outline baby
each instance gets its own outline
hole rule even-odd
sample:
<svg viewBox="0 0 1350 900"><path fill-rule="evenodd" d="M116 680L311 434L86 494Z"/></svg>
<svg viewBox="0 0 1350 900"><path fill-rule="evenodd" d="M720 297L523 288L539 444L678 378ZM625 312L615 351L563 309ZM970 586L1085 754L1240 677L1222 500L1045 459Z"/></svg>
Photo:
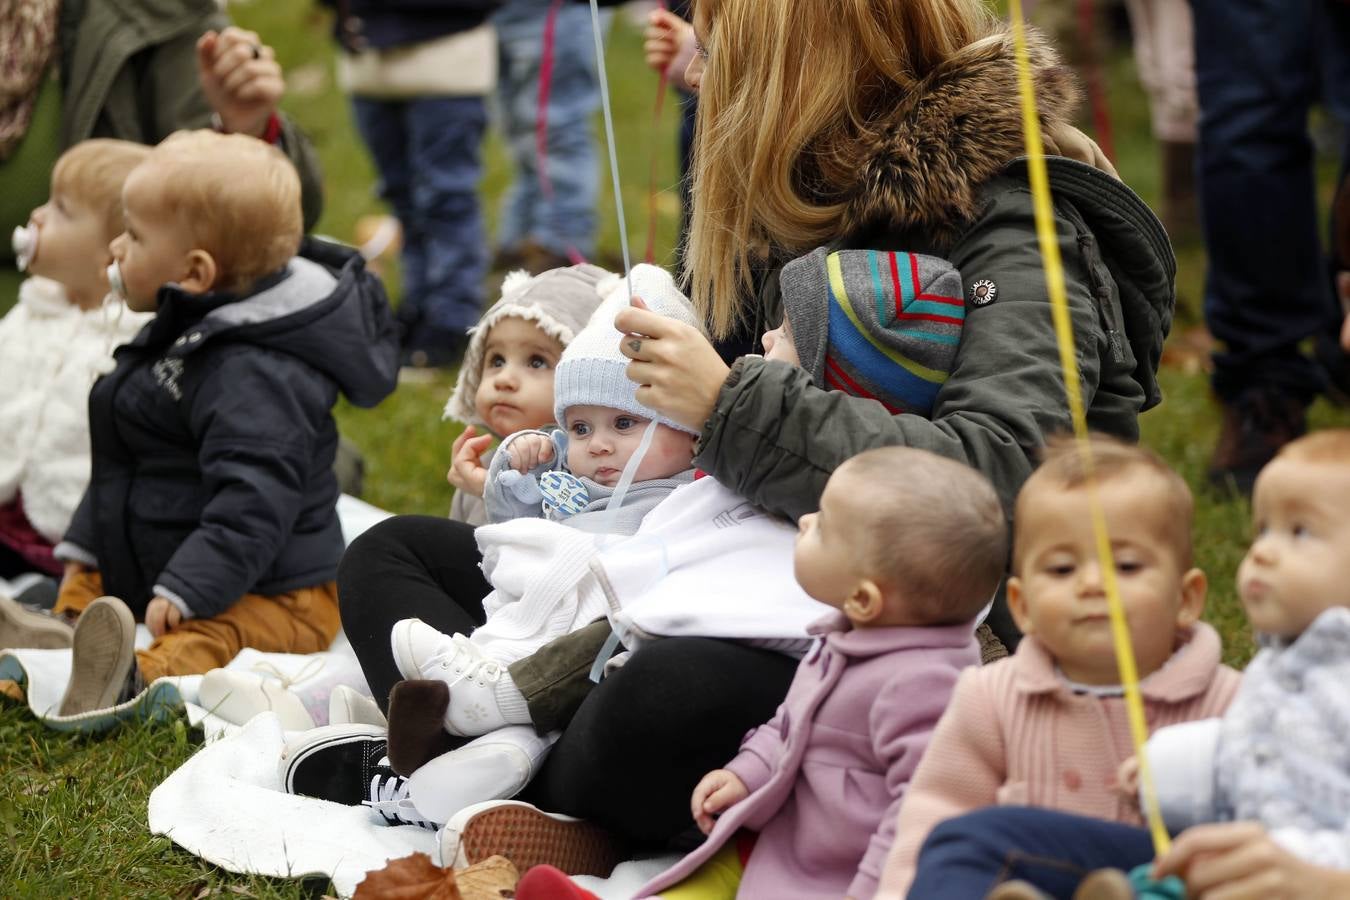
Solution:
<svg viewBox="0 0 1350 900"><path fill-rule="evenodd" d="M55 599L54 582L33 575L57 576L62 570L52 551L69 524L89 480L90 458L88 395L95 378L112 368L112 349L132 339L150 316L131 312L110 293L105 271L112 258L107 245L122 229L121 190L126 177L151 152L145 145L99 138L77 144L61 156L53 170L49 200L31 213L29 226L15 232L16 254L32 275L20 285L18 303L0 322L0 383L6 386L0 401L0 577L15 585L46 581L48 608ZM36 615L0 596L0 647L69 646L70 630L48 616Z"/></svg>
<svg viewBox="0 0 1350 900"><path fill-rule="evenodd" d="M525 701L510 680L487 677L560 635L606 616L602 593L578 589L590 575L585 563L596 550L596 534L632 535L647 512L678 486L692 481L693 432L658 416L636 402L637 385L626 378L627 359L617 351L621 335L613 326L614 315L630 301L626 288L613 291L563 352L554 376L554 415L563 430L550 433L534 430L515 433L502 443L482 477L490 524L476 533L484 554L484 573L497 589L483 602L488 620L469 637L443 634L417 619L405 619L394 626L390 644L403 677L437 685L397 685L390 700L390 760L395 772L412 771L450 746L436 734L414 739L423 727L406 721L404 711L417 710L419 721L429 719L428 708L449 735L479 734L485 709L524 711ZM652 266L637 266L631 280L652 309L696 325L697 318L666 272ZM620 506L611 505L615 487L650 430L650 438ZM534 584L529 573L548 571L546 583ZM413 701L412 689L433 691ZM453 705L446 687L455 687ZM547 526L566 525L565 532Z"/></svg>
<svg viewBox="0 0 1350 900"><path fill-rule="evenodd" d="M1246 669L1234 701L1223 716L1159 729L1146 745L1164 822L1173 834L1202 823L1243 823L1209 829L1210 856L1202 866L1161 860L1159 872L1186 875L1190 894L1232 891L1263 884L1300 885L1289 896L1344 896L1345 872L1350 872L1350 750L1345 743L1346 686L1350 671L1350 434L1344 429L1317 432L1286 445L1258 475L1253 494L1254 540L1238 570L1238 592L1261 647ZM1080 862L1129 868L1149 860L1153 854L1116 851L1115 859ZM1078 821L1065 824L1088 842L1098 843L1099 823ZM1259 849L1252 825L1260 825L1274 846ZM1134 780L1135 766L1122 768L1123 780Z"/></svg>
<svg viewBox="0 0 1350 900"><path fill-rule="evenodd" d="M541 429L554 423L554 373L561 354L586 323L600 302L601 292L615 286L619 277L590 264L550 270L533 277L522 271L510 273L503 284L500 298L469 332L469 342L457 384L445 408L445 416L468 424L452 447L453 461L446 478L456 489L449 517L476 526L489 522L483 498L487 473L482 459L493 439L526 430Z"/></svg>
<svg viewBox="0 0 1350 900"><path fill-rule="evenodd" d="M1138 832L1147 848L1147 833L1117 823L1139 824L1139 811L1118 793L1116 770L1130 754L1131 744L1092 525L1086 475L1075 443L1054 443L1018 495L1014 521L1013 577L1008 582L1008 607L1026 636L1011 658L964 673L900 811L896 838L877 897L982 897L1001 880L1041 875L1035 861L1053 854L1038 842L1049 821L1068 812L1095 817L1121 832ZM1218 634L1199 620L1206 593L1206 576L1192 565L1191 526L1193 502L1185 482L1152 452L1098 436L1092 446L1099 498L1106 517L1148 719L1153 727L1222 714L1238 687L1238 674L1221 664ZM1055 894L1069 896L1077 878ZM1046 865L1051 874L1067 878L1065 870Z"/></svg>
<svg viewBox="0 0 1350 900"><path fill-rule="evenodd" d="M810 897L871 897L894 835L897 808L962 670L980 661L973 620L1000 583L1006 559L1006 525L1002 507L989 481L967 466L915 448L892 447L870 450L847 461L830 476L818 512L801 517L793 560L794 576L808 595L836 611L811 627L816 637L775 717L746 736L738 757L702 778L691 796L693 818L708 839L694 852L637 892L642 897L672 889L672 896ZM557 879L556 889L535 896L582 896Z"/></svg>
<svg viewBox="0 0 1350 900"><path fill-rule="evenodd" d="M55 555L67 563L56 610L78 618L73 634L72 676L57 713L68 717L112 706L158 676L205 672L224 665L246 645L267 651L307 653L326 649L339 628L334 577L344 544L334 506L339 492L332 468L338 440L332 409L340 391L360 406L372 406L394 389L397 341L382 289L352 252L316 243L308 249L319 261L295 256L301 242L300 183L293 166L278 150L253 138L200 131L172 134L128 175L122 194L126 230L113 241L109 281L132 310L157 313L135 341L117 353L115 368L95 385L89 399L94 477ZM133 653L134 619L143 618L155 640L148 648Z"/></svg>

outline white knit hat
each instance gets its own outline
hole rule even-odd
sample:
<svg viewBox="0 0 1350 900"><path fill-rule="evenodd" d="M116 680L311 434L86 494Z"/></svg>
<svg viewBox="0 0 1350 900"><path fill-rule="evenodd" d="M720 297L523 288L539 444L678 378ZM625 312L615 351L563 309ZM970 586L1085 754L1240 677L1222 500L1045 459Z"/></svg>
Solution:
<svg viewBox="0 0 1350 900"><path fill-rule="evenodd" d="M508 274L503 283L500 298L468 332L470 340L461 365L457 382L444 410L444 417L486 427L477 413L474 400L480 382L487 335L493 325L505 318L514 317L535 323L542 331L566 348L587 322L599 304L602 296L612 290L620 276L594 265L580 264L551 270L532 276L522 270Z"/></svg>
<svg viewBox="0 0 1350 900"><path fill-rule="evenodd" d="M630 305L629 280L623 278L609 293L581 332L577 334L562 355L555 372L555 420L562 425L567 408L578 405L593 405L623 410L643 418L652 419L676 429L695 434L699 432L661 416L636 401L637 384L627 378L626 369L631 361L619 351L623 334L614 327L614 319L619 312ZM644 300L652 311L692 326L702 332L702 327L689 301L677 288L670 274L657 266L640 264L633 268L630 276L633 293Z"/></svg>

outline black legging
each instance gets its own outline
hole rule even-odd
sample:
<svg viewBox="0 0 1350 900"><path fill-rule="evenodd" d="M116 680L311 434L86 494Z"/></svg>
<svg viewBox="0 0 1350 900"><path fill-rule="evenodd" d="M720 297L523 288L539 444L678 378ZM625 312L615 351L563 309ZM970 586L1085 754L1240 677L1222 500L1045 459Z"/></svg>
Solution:
<svg viewBox="0 0 1350 900"><path fill-rule="evenodd" d="M590 819L641 845L661 845L692 826L689 797L701 776L731 760L747 730L767 721L785 696L797 663L787 656L731 642L701 638L674 638L650 643L589 694L524 797L544 808ZM404 516L382 522L354 541L345 555L338 576L343 625L378 701L386 708L388 692L400 677L392 658L389 635L395 621L415 616L445 632L468 632L483 621L482 598L491 590L478 569L480 559L470 526L443 518Z"/></svg>
<svg viewBox="0 0 1350 900"><path fill-rule="evenodd" d="M342 624L381 711L387 712L389 690L402 678L393 659L390 638L393 625L403 618L418 618L442 632L468 634L485 620L482 602L491 589L478 566L480 558L471 526L444 518L406 515L381 521L357 538L346 551L338 570L339 600Z"/></svg>

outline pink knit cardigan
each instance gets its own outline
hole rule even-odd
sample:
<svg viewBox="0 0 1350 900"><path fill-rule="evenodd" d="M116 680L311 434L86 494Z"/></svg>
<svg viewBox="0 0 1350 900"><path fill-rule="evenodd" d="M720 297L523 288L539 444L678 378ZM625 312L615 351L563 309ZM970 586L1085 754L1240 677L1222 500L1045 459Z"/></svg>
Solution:
<svg viewBox="0 0 1350 900"><path fill-rule="evenodd" d="M889 853L876 898L903 898L912 880L920 847L933 827L946 819L992 804L1040 806L1108 820L1139 823L1139 813L1116 789L1116 771L1133 752L1123 699L1073 693L1057 672L1052 658L1038 640L1028 635L1012 657L987 666L965 670L913 779L899 814L896 840ZM1201 623L1188 632L1169 662L1141 682L1149 730L1181 722L1222 715L1236 692L1240 675L1220 662L1220 640L1211 626Z"/></svg>

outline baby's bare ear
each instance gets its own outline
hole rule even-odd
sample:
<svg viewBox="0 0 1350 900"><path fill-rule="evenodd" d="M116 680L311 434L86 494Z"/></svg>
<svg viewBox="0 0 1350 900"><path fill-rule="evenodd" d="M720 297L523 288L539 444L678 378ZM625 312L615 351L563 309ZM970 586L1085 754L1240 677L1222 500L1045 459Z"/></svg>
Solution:
<svg viewBox="0 0 1350 900"><path fill-rule="evenodd" d="M886 612L886 597L879 585L870 579L864 579L855 586L853 591L845 601L843 611L851 622L856 626L865 626L873 624Z"/></svg>
<svg viewBox="0 0 1350 900"><path fill-rule="evenodd" d="M1203 571L1198 568L1192 568L1182 576L1181 591L1181 601L1178 612L1177 621L1178 627L1190 627L1201 619L1207 595L1207 577Z"/></svg>
<svg viewBox="0 0 1350 900"><path fill-rule="evenodd" d="M1026 598L1021 581L1018 577L1012 576L1007 579L1006 588L1006 600L1008 608L1018 628L1024 635L1033 633L1034 629L1032 621L1028 613Z"/></svg>
<svg viewBox="0 0 1350 900"><path fill-rule="evenodd" d="M216 262L209 252L198 248L189 251L185 259L186 272L179 284L188 293L197 294L207 293L215 287L219 272Z"/></svg>

